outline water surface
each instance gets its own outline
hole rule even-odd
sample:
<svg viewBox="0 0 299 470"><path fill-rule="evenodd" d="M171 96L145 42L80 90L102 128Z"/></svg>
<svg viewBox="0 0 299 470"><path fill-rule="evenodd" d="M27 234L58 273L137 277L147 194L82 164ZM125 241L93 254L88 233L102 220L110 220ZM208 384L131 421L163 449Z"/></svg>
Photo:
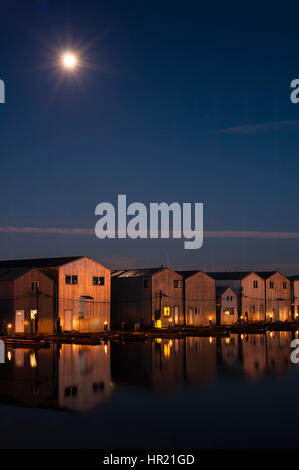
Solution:
<svg viewBox="0 0 299 470"><path fill-rule="evenodd" d="M6 350L6 363L0 366L0 422L1 448L245 448L278 448L299 446L298 416L299 368L290 362L290 342L297 334L286 332L270 332L265 335L233 335L229 338L188 338L177 340L158 339L142 343L104 343L98 346L68 345L54 345L47 349L27 349L19 348Z"/></svg>

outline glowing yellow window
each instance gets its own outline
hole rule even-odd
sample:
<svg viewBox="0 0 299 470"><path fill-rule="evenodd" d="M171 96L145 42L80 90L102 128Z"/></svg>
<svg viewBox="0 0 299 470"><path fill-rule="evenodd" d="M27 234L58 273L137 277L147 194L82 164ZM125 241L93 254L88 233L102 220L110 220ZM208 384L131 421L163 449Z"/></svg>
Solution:
<svg viewBox="0 0 299 470"><path fill-rule="evenodd" d="M170 315L170 307L164 307L164 317L169 317Z"/></svg>
<svg viewBox="0 0 299 470"><path fill-rule="evenodd" d="M162 325L161 320L156 320L155 325L156 328L162 328Z"/></svg>
<svg viewBox="0 0 299 470"><path fill-rule="evenodd" d="M34 320L36 315L37 315L37 310L30 310L30 319Z"/></svg>

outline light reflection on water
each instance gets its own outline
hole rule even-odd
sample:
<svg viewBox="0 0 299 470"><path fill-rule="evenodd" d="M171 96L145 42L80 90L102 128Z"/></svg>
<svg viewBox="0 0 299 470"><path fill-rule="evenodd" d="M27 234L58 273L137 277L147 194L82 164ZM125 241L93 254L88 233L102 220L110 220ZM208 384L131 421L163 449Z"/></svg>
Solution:
<svg viewBox="0 0 299 470"><path fill-rule="evenodd" d="M2 404L13 405L14 415L18 418L18 407L32 407L49 412L56 410L65 410L86 415L83 427L98 410L109 410L109 415L115 421L121 420L120 409L127 413L128 403L144 399L148 408L147 426L154 429L155 425L149 421L152 413L153 421L158 409L164 407L165 397L175 396L175 402L182 410L191 404L186 401L194 401L195 415L202 416L202 410L199 404L201 396L206 396L206 390L212 390L208 400L213 401L213 393L217 402L220 389L232 388L237 382L242 384L242 390L256 389L257 394L254 399L262 402L266 399L264 389L260 386L271 376L279 379L283 383L288 370L292 368L298 376L297 369L290 361L290 342L299 334L287 332L267 332L267 335L232 335L228 338L206 338L190 337L170 340L159 338L148 342L109 343L93 346L62 344L62 346L54 345L47 349L6 348L6 363L0 367L0 400ZM281 400L285 403L288 398L287 384L282 390ZM114 433L116 448L121 435L121 429ZM132 410L130 415L133 425L137 418ZM164 417L170 416L171 410L163 409ZM165 446L161 436L161 443L157 433L156 438L161 447ZM90 429L87 425L85 438L87 443ZM22 446L22 442L15 441L15 447ZM83 418L76 418L81 427ZM172 442L172 446L179 446L179 435L178 442ZM121 442L126 446L127 435ZM111 447L115 443L111 435Z"/></svg>

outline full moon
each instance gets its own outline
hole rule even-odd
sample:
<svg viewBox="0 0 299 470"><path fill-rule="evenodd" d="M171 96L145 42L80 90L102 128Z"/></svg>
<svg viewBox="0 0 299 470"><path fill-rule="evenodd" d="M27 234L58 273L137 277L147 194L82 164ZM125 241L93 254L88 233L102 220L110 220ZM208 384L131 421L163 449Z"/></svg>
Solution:
<svg viewBox="0 0 299 470"><path fill-rule="evenodd" d="M68 53L64 53L62 57L62 65L67 69L74 69L76 66L78 62L77 57L72 53L66 52Z"/></svg>

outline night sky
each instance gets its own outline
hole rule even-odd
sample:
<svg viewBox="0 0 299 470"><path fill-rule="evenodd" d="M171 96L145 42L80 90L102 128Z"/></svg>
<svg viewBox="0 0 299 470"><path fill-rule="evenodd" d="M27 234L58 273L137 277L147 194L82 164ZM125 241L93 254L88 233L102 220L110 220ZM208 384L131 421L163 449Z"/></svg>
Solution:
<svg viewBox="0 0 299 470"><path fill-rule="evenodd" d="M87 255L111 267L138 267L164 264L173 268L234 269L278 268L287 273L299 273L298 238L277 238L274 232L299 233L298 203L299 167L299 106L290 102L290 82L299 76L299 7L298 2L249 2L141 0L78 1L50 0L2 0L0 16L0 77L6 84L6 103L0 105L0 150L1 160L0 183L0 258ZM201 250L184 250L183 240L99 240L93 235L77 235L72 229L93 229L98 218L94 214L96 205L104 201L115 202L118 194L127 194L128 202L204 202L204 230L218 233L206 236ZM80 52L82 67L70 74L63 74L56 65L57 55L69 48ZM257 237L224 237L223 231L257 231ZM39 233L40 228L65 228L69 233ZM23 233L23 227L33 227L28 233ZM14 227L16 233L9 232L5 227Z"/></svg>

